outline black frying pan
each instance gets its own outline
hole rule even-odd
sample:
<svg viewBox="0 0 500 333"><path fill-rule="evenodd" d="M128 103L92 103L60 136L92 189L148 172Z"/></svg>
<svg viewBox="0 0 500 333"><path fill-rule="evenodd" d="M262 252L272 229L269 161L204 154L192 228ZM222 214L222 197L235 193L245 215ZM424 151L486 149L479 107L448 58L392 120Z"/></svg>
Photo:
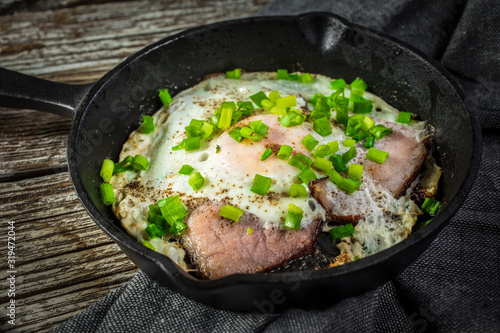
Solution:
<svg viewBox="0 0 500 333"><path fill-rule="evenodd" d="M459 208L472 185L478 169L481 150L481 137L478 122L465 106L457 85L450 75L437 64L392 39L351 24L333 15L325 13L313 13L297 16L251 18L219 23L192 29L160 41L131 56L96 83L81 86L53 83L0 68L0 106L30 108L57 113L74 118L68 144L68 164L73 184L83 205L96 222L121 248L136 265L161 283L186 296L214 306L241 311L277 311L290 306L319 307L341 297L357 294L378 286L400 272L420 255ZM98 187L101 182L99 172L103 159L110 157L115 160L131 131L139 126L142 114L155 112L161 106L156 91L165 86L174 94L199 82L207 74L229 70L240 67L246 71L274 71L279 68L319 73L351 81L360 75L368 84L370 90L401 110L413 112L437 126L436 146L440 164L445 171L442 178L443 204L439 213L430 224L395 246L362 260L327 270L247 275L234 275L211 281L200 280L186 273L166 257L144 247L126 233L110 210L101 203Z"/></svg>

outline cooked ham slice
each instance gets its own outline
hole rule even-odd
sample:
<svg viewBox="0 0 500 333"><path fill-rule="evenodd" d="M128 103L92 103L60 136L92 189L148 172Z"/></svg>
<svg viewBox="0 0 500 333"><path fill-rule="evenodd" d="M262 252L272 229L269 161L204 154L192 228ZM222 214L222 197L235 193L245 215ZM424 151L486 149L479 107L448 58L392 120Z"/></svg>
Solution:
<svg viewBox="0 0 500 333"><path fill-rule="evenodd" d="M314 221L304 228L298 230L265 230L255 215L245 212L237 223L218 216L219 211L223 204L216 202L208 202L198 207L190 213L185 224L189 227L182 240L184 246L201 276L208 279L215 279L237 273L254 273L261 272L277 267L291 259L312 253L314 244L318 229L319 220ZM247 233L248 228L252 228L254 232Z"/></svg>
<svg viewBox="0 0 500 333"><path fill-rule="evenodd" d="M358 155L349 162L364 165L363 178L368 178L385 189L395 198L401 197L419 174L425 162L428 152L429 139L423 137L424 132L409 126L386 122L377 118L376 122L393 129L393 133L381 139L376 141L375 148L389 152L389 158L382 164L377 163L366 159L367 148L356 146ZM327 218L340 224L355 224L364 216L362 207L370 207L369 203L373 198L366 191L357 191L351 194L340 190L326 178L310 182L309 187L313 196L325 209L327 213Z"/></svg>

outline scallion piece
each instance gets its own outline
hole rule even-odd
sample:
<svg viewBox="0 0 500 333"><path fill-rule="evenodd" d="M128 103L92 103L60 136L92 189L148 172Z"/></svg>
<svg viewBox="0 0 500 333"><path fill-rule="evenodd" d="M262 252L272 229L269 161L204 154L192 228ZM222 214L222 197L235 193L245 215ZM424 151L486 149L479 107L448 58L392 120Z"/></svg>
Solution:
<svg viewBox="0 0 500 333"><path fill-rule="evenodd" d="M236 110L236 105L234 102L230 101L228 102L223 102L221 106L221 112L219 120L217 127L222 130L224 130L228 129L231 125L232 119L232 115Z"/></svg>
<svg viewBox="0 0 500 333"><path fill-rule="evenodd" d="M222 206L219 212L219 216L226 218L227 218L233 221L238 222L242 215L244 211L243 210L233 206L229 205Z"/></svg>
<svg viewBox="0 0 500 333"><path fill-rule="evenodd" d="M188 165L184 164L186 165L183 165L179 171L179 174L188 175L190 175L194 169L192 166Z"/></svg>
<svg viewBox="0 0 500 333"><path fill-rule="evenodd" d="M301 75L299 75L299 82L304 83L310 83L314 82L314 77L309 73L305 73Z"/></svg>
<svg viewBox="0 0 500 333"><path fill-rule="evenodd" d="M351 137L355 135L359 132L361 128L361 124L363 120L364 115L356 115L348 118L346 130L345 132L347 136L351 136Z"/></svg>
<svg viewBox="0 0 500 333"><path fill-rule="evenodd" d="M161 232L155 224L150 224L145 228L145 232L147 233L151 240L152 239L157 238L161 235L158 234L161 233Z"/></svg>
<svg viewBox="0 0 500 333"><path fill-rule="evenodd" d="M392 129L388 128L381 124L379 124L374 126L369 130L370 134L374 136L376 139L380 139L392 133L393 131Z"/></svg>
<svg viewBox="0 0 500 333"><path fill-rule="evenodd" d="M301 142L309 151L315 150L313 149L318 145L319 141L314 138L311 134L309 134L305 136Z"/></svg>
<svg viewBox="0 0 500 333"><path fill-rule="evenodd" d="M148 115L143 115L142 117L143 121L142 126L142 133L148 135L146 134L150 134L155 131L153 130L155 129L153 117L152 117Z"/></svg>
<svg viewBox="0 0 500 333"><path fill-rule="evenodd" d="M302 154L297 154L293 156L292 156L288 163L288 164L293 166L297 168L302 171L303 171L308 168L312 165L312 160L308 157Z"/></svg>
<svg viewBox="0 0 500 333"><path fill-rule="evenodd" d="M366 116L364 116L362 121L361 124L361 130L367 132L375 125L375 123L370 117Z"/></svg>
<svg viewBox="0 0 500 333"><path fill-rule="evenodd" d="M342 189L352 194L353 193L356 191L361 184L361 181L351 177L350 177L342 180L341 184L338 186Z"/></svg>
<svg viewBox="0 0 500 333"><path fill-rule="evenodd" d="M326 144L330 147L330 151L329 154L333 154L337 152L339 148L339 144L337 140L335 140Z"/></svg>
<svg viewBox="0 0 500 333"><path fill-rule="evenodd" d="M356 142L356 141L357 140L353 139L346 138L343 142L343 146L348 147L354 147Z"/></svg>
<svg viewBox="0 0 500 333"><path fill-rule="evenodd" d="M287 228L296 230L300 230L301 221L303 217L303 210L299 207L298 207L293 204L289 204L289 208L286 219L285 218L284 226Z"/></svg>
<svg viewBox="0 0 500 333"><path fill-rule="evenodd" d="M275 103L277 99L281 98L281 97L278 91L271 91L268 96L270 100L274 103Z"/></svg>
<svg viewBox="0 0 500 333"><path fill-rule="evenodd" d="M109 183L102 183L100 186L100 192L102 200L102 201L105 205L110 205L114 203L115 199L112 185Z"/></svg>
<svg viewBox="0 0 500 333"><path fill-rule="evenodd" d="M277 99L276 102L276 106L289 108L293 107L297 105L296 100L296 96L294 95L290 95L288 96L282 97Z"/></svg>
<svg viewBox="0 0 500 333"><path fill-rule="evenodd" d="M262 107L268 110L271 110L275 105L276 107L276 104L270 100L268 99L262 99L261 101Z"/></svg>
<svg viewBox="0 0 500 333"><path fill-rule="evenodd" d="M399 112L397 120L398 123L408 123L410 122L412 117L412 113L410 112Z"/></svg>
<svg viewBox="0 0 500 333"><path fill-rule="evenodd" d="M318 119L314 120L313 124L313 128L317 133L323 137L327 136L331 134L332 134L332 128L329 119L325 117Z"/></svg>
<svg viewBox="0 0 500 333"><path fill-rule="evenodd" d="M195 137L187 138L183 140L183 144L185 151L190 151L195 150L200 148L201 144L201 137L197 136Z"/></svg>
<svg viewBox="0 0 500 333"><path fill-rule="evenodd" d="M343 160L341 155L335 154L336 155L331 155L329 159L332 161L333 166L337 172L343 172L347 170L347 167L344 161Z"/></svg>
<svg viewBox="0 0 500 333"><path fill-rule="evenodd" d="M367 89L367 85L362 79L358 78L357 78L352 82L351 83L351 88L355 90L364 91Z"/></svg>
<svg viewBox="0 0 500 333"><path fill-rule="evenodd" d="M251 101L255 103L258 107L263 107L261 101L265 99L268 99L267 95L263 92L261 91L257 93L253 95L252 95L249 97Z"/></svg>
<svg viewBox="0 0 500 333"><path fill-rule="evenodd" d="M328 144L326 145L321 145L317 146L312 155L314 158L319 157L323 157L327 156L331 154L331 148Z"/></svg>
<svg viewBox="0 0 500 333"><path fill-rule="evenodd" d="M312 166L317 169L325 172L326 174L332 167L332 162L329 160L319 157L317 157L314 162Z"/></svg>
<svg viewBox="0 0 500 333"><path fill-rule="evenodd" d="M301 172L298 176L298 177L301 181L307 185L309 184L309 181L317 179L317 177L313 170L309 167Z"/></svg>
<svg viewBox="0 0 500 333"><path fill-rule="evenodd" d="M242 134L240 133L240 129L239 127L235 127L229 131L228 135L236 141L240 143L243 138Z"/></svg>
<svg viewBox="0 0 500 333"><path fill-rule="evenodd" d="M266 148L266 149L262 155L261 156L260 160L263 161L265 160L272 155L272 151L271 148Z"/></svg>
<svg viewBox="0 0 500 333"><path fill-rule="evenodd" d="M152 224L161 225L165 220L161 212L161 210L159 206L155 205L150 205L148 211L148 215L147 219L148 223Z"/></svg>
<svg viewBox="0 0 500 333"><path fill-rule="evenodd" d="M270 111L272 114L279 115L285 115L287 112L287 108L283 107L274 106Z"/></svg>
<svg viewBox="0 0 500 333"><path fill-rule="evenodd" d="M278 158L282 160L288 160L293 150L293 149L291 146L287 145L282 145L277 155Z"/></svg>
<svg viewBox="0 0 500 333"><path fill-rule="evenodd" d="M359 142L365 139L370 136L367 132L361 131L360 132L351 138L356 142Z"/></svg>
<svg viewBox="0 0 500 333"><path fill-rule="evenodd" d="M293 197L307 197L307 191L305 187L303 185L299 184L292 184L290 187L290 196Z"/></svg>
<svg viewBox="0 0 500 333"><path fill-rule="evenodd" d="M365 148L369 148L374 147L375 138L371 135L367 137L364 145Z"/></svg>
<svg viewBox="0 0 500 333"><path fill-rule="evenodd" d="M340 226L333 228L329 231L332 241L332 242L336 242L340 240L342 238L347 237L353 234L354 234L355 230L352 224L348 224L346 225Z"/></svg>
<svg viewBox="0 0 500 333"><path fill-rule="evenodd" d="M245 138L249 138L253 135L254 131L254 130L246 126L242 126L240 129L240 134Z"/></svg>
<svg viewBox="0 0 500 333"><path fill-rule="evenodd" d="M299 113L292 110L291 110L281 117L278 117L279 122L283 125L288 128L293 126L300 125L304 122L305 116Z"/></svg>
<svg viewBox="0 0 500 333"><path fill-rule="evenodd" d="M159 89L158 94L158 95L164 106L168 106L172 101L172 98L167 88L163 89Z"/></svg>
<svg viewBox="0 0 500 333"><path fill-rule="evenodd" d="M139 170L148 170L149 164L148 160L144 157L140 155L136 155L133 160L131 164L134 169Z"/></svg>
<svg viewBox="0 0 500 333"><path fill-rule="evenodd" d="M355 157L356 157L357 153L357 151L355 147L351 147L349 150L342 154L342 161L343 159L344 163L347 163Z"/></svg>
<svg viewBox="0 0 500 333"><path fill-rule="evenodd" d="M344 178L333 168L329 170L327 176L328 174L329 179L339 187Z"/></svg>
<svg viewBox="0 0 500 333"><path fill-rule="evenodd" d="M426 197L421 207L422 211L432 216L434 216L438 209L441 203L438 201L428 197Z"/></svg>
<svg viewBox="0 0 500 333"><path fill-rule="evenodd" d="M254 178L253 184L250 190L250 191L255 193L258 194L265 195L269 190L272 184L272 180L270 177L266 177L259 174L256 174Z"/></svg>
<svg viewBox="0 0 500 333"><path fill-rule="evenodd" d="M104 182L108 183L110 181L114 171L114 165L115 165L113 161L109 159L105 159L103 162L100 172L100 175Z"/></svg>
<svg viewBox="0 0 500 333"><path fill-rule="evenodd" d="M343 89L339 89L338 91L332 94L329 98L330 102L332 106L336 111L336 115L335 119L341 124L346 124L348 119L348 113L349 99L344 96L343 97L344 91Z"/></svg>
<svg viewBox="0 0 500 333"><path fill-rule="evenodd" d="M277 72L277 79L280 80L287 80L288 78L288 71L285 69L278 69Z"/></svg>
<svg viewBox="0 0 500 333"><path fill-rule="evenodd" d="M362 174L364 167L363 165L355 164L350 164L348 171L348 176L351 177L352 177L358 180L361 180Z"/></svg>
<svg viewBox="0 0 500 333"><path fill-rule="evenodd" d="M326 96L321 93L317 93L311 98L310 103L316 106L317 103L320 98L324 99L326 102Z"/></svg>
<svg viewBox="0 0 500 333"><path fill-rule="evenodd" d="M154 251L155 251L155 247L148 241L146 240L141 244L144 246Z"/></svg>
<svg viewBox="0 0 500 333"><path fill-rule="evenodd" d="M298 81L299 77L299 74L295 73L291 73L293 74L288 74L288 76L287 80L292 81Z"/></svg>
<svg viewBox="0 0 500 333"><path fill-rule="evenodd" d="M331 81L330 84L332 88L332 89L336 90L343 89L347 87L347 85L344 79L336 79L338 80Z"/></svg>
<svg viewBox="0 0 500 333"><path fill-rule="evenodd" d="M254 230L251 228L247 228L247 234L251 234Z"/></svg>
<svg viewBox="0 0 500 333"><path fill-rule="evenodd" d="M199 130L199 133L203 139L208 140L214 135L215 131L215 126L209 123L210 122L203 121Z"/></svg>
<svg viewBox="0 0 500 333"><path fill-rule="evenodd" d="M353 102L354 104L353 109L353 113L360 114L362 114L371 113L371 112L373 108L373 102L370 100L369 100L362 97L359 98Z"/></svg>
<svg viewBox="0 0 500 333"><path fill-rule="evenodd" d="M176 196L170 197L163 199L158 202L158 205L160 208L163 216L167 221L172 226L175 221L182 220L187 216L189 212L185 207L180 200L178 195Z"/></svg>
<svg viewBox="0 0 500 333"><path fill-rule="evenodd" d="M127 171L134 171L134 169L131 165L133 158L131 155L128 155L127 157L120 162L114 164L114 168L113 173L121 173Z"/></svg>
<svg viewBox="0 0 500 333"><path fill-rule="evenodd" d="M376 162L380 164L384 163L388 158L390 153L373 148L369 148L369 149L366 155L366 158L372 161Z"/></svg>
<svg viewBox="0 0 500 333"><path fill-rule="evenodd" d="M252 115L253 111L254 111L254 107L251 101L238 101L237 104L238 107L237 112L241 112L244 115Z"/></svg>
<svg viewBox="0 0 500 333"><path fill-rule="evenodd" d="M240 79L241 77L241 69L237 68L231 71L226 71L226 78L231 79Z"/></svg>
<svg viewBox="0 0 500 333"><path fill-rule="evenodd" d="M258 120L256 121L251 121L249 124L250 128L252 129L258 134L266 138L269 128L270 127L260 121L262 120Z"/></svg>
<svg viewBox="0 0 500 333"><path fill-rule="evenodd" d="M202 176L200 172L196 172L190 175L188 183L193 189L195 191L199 190L203 185L205 180L203 176Z"/></svg>
<svg viewBox="0 0 500 333"><path fill-rule="evenodd" d="M179 235L179 233L183 230L187 229L187 226L182 222L178 220L171 225L170 232L175 235Z"/></svg>

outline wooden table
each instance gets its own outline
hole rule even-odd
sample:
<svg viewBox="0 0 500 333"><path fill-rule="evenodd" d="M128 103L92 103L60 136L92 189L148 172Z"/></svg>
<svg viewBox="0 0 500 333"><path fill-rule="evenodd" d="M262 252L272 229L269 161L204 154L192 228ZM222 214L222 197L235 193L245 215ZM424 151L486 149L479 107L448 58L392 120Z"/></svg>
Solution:
<svg viewBox="0 0 500 333"><path fill-rule="evenodd" d="M66 148L72 119L37 111L0 108L0 259L0 332L46 332L83 310L132 278L138 269L95 224L86 212L75 194L67 169ZM127 57L150 43L188 28L221 20L243 17L253 14L271 0L236 0L140 1L108 2L101 0L29 1L4 0L0 4L0 66L46 79L69 83L86 83L95 81ZM15 299L15 326L8 323L10 310L5 308ZM15 234L15 240L8 244L9 226L11 235ZM16 262L9 262L9 244L14 251L10 255ZM6 280L11 274L15 275L14 279ZM9 290L15 290L15 295L9 295Z"/></svg>

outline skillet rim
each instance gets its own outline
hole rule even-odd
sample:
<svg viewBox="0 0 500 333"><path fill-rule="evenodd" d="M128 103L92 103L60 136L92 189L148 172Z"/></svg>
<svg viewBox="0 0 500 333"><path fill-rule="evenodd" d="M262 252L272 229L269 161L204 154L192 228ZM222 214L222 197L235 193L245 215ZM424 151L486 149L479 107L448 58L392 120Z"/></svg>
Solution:
<svg viewBox="0 0 500 333"><path fill-rule="evenodd" d="M461 206L471 189L479 169L482 147L482 138L478 116L470 111L465 101L465 97L457 80L438 62L406 43L379 31L352 23L344 18L330 12L310 12L299 15L256 16L238 19L222 21L188 29L162 39L145 47L127 58L107 73L92 86L77 108L68 141L68 166L71 179L79 198L87 212L101 229L121 247L125 246L129 250L142 257L146 257L152 261L173 280L187 287L202 290L211 290L222 289L237 284L279 284L291 277L294 281L312 283L319 280L333 279L339 276L354 274L382 264L387 259L398 255L408 248L425 241L431 242L437 234L452 218ZM234 274L217 280L204 280L193 277L182 269L169 258L143 246L132 237L105 216L93 203L78 172L78 164L74 148L78 136L81 122L94 98L98 94L105 88L107 82L135 61L140 61L141 57L179 39L192 34L198 34L206 30L216 29L231 26L237 24L247 24L251 22L268 21L288 21L299 22L304 19L318 16L332 18L351 30L363 32L387 39L401 47L406 52L410 52L424 61L445 78L459 98L468 116L471 128L474 147L469 167L459 190L434 219L432 223L412 234L408 238L393 246L361 260L330 269L302 272L283 272L268 274L264 273L254 274ZM407 263L400 271L413 262Z"/></svg>

